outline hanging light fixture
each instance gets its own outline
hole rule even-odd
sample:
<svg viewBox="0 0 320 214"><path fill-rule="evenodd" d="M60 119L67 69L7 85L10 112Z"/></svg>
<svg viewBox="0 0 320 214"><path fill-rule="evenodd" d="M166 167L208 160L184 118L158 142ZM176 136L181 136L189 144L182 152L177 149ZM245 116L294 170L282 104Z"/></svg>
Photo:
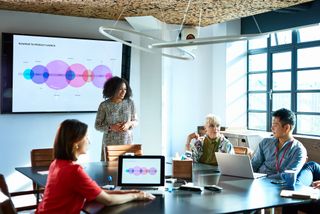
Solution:
<svg viewBox="0 0 320 214"><path fill-rule="evenodd" d="M163 56L182 60L194 60L195 58L194 54L193 54L189 51L182 49L184 48L177 47L178 54L174 54L168 53L161 51L155 51L155 50L148 47L143 47L130 42L124 40L110 34L109 32L115 31L118 32L128 33L139 36L143 38L158 42L164 42L164 41L152 36L144 34L143 33L127 29L112 27L108 27L100 26L99 28L99 32L103 35L111 39L129 46L149 53L159 53Z"/></svg>
<svg viewBox="0 0 320 214"><path fill-rule="evenodd" d="M246 40L255 39L269 36L269 33L262 34L259 26L254 16L252 16L257 27L259 31L259 34L247 34L245 35L227 36L205 37L201 38L195 38L182 40L170 41L155 43L152 44L147 47L151 48L173 48L180 47L193 46L204 45L222 43L239 41ZM202 9L202 5L203 1L202 0L200 11L198 28L200 29L201 23ZM182 30L185 19L185 16L184 16L183 20L180 27L180 33ZM186 16L186 14L190 5L191 1L192 0L189 0L186 12L185 13Z"/></svg>
<svg viewBox="0 0 320 214"><path fill-rule="evenodd" d="M213 44L231 42L253 39L270 36L268 33L262 34L258 25L254 17L253 17L256 24L259 30L260 34L251 34L232 36L205 37L201 38L189 39L184 40L180 40L178 35L175 41L165 41L161 39L136 31L122 28L115 27L115 26L121 17L126 7L130 4L131 0L130 0L128 4L123 8L120 14L113 27L99 26L99 32L110 39L114 40L129 46L145 52L152 53L156 53L166 57L183 60L195 60L195 55L191 52L183 48L187 46L193 46ZM128 33L152 41L152 44L150 44L145 47L139 44L135 44L131 42L126 41L110 33L114 32ZM190 5L192 0L189 0L184 15L182 22L180 26L179 33L181 33ZM201 4L199 19L199 29L201 25L202 7L202 1ZM165 51L173 48L175 48L175 53Z"/></svg>
<svg viewBox="0 0 320 214"><path fill-rule="evenodd" d="M182 48L179 47L175 48L175 52L173 54L173 51L169 50L166 51L161 49L157 50L155 49L151 49L148 44L148 46L144 47L139 44L135 44L131 42L125 41L125 40L111 34L112 32L116 32L127 33L138 36L156 43L160 43L165 42L164 40L145 34L137 31L121 28L116 27L116 23L117 24L126 8L130 5L131 0L129 0L128 4L124 7L123 8L121 12L113 26L113 27L100 26L99 28L99 32L103 35L111 39L136 49L150 53L155 54L160 54L163 56L176 59L185 60L193 60L195 59L195 55L191 52ZM191 0L189 0L190 3Z"/></svg>
<svg viewBox="0 0 320 214"><path fill-rule="evenodd" d="M194 39L184 40L169 42L162 42L156 43L149 45L149 48L167 48L182 47L189 46L204 45L222 43L239 41L246 40L255 39L265 37L266 37L270 34L246 34L248 35L230 36L226 36L210 37L206 37Z"/></svg>

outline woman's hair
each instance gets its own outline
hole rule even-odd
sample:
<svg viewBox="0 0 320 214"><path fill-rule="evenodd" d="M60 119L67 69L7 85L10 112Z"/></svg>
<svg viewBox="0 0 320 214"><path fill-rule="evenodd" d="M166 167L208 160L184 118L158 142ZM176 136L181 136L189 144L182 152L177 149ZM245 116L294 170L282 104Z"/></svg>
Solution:
<svg viewBox="0 0 320 214"><path fill-rule="evenodd" d="M220 126L220 119L216 116L212 114L208 114L206 117L206 121L204 121L210 125L219 126Z"/></svg>
<svg viewBox="0 0 320 214"><path fill-rule="evenodd" d="M104 85L103 92L103 98L109 98L113 97L120 88L123 83L126 85L126 89L127 89L124 99L127 99L131 97L132 95L132 91L128 83L125 79L115 76L106 81Z"/></svg>
<svg viewBox="0 0 320 214"><path fill-rule="evenodd" d="M54 143L54 158L56 159L69 160L75 161L77 159L74 153L74 144L79 141L83 139L86 136L88 125L80 121L73 119L67 119L61 123L56 135Z"/></svg>

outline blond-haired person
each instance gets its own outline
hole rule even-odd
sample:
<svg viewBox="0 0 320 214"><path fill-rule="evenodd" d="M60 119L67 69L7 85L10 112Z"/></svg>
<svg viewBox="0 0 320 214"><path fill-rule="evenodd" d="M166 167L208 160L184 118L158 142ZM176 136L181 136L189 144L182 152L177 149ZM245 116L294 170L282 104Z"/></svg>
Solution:
<svg viewBox="0 0 320 214"><path fill-rule="evenodd" d="M217 165L217 161L215 156L215 152L219 152L228 153L234 154L233 146L228 139L225 138L220 132L220 119L216 116L212 114L208 114L205 119L205 125L204 123L205 132L205 136L200 137L198 133L192 133L188 135L186 145L186 150L192 151L192 156L194 161L197 162L214 165Z"/></svg>

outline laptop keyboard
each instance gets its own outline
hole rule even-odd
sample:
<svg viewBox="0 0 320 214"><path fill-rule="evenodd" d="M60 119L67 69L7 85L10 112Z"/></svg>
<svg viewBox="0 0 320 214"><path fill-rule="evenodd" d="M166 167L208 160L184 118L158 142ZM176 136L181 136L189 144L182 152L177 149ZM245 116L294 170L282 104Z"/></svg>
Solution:
<svg viewBox="0 0 320 214"><path fill-rule="evenodd" d="M156 187L121 187L121 190L132 190L132 189L144 191L147 190L157 190L160 188Z"/></svg>
<svg viewBox="0 0 320 214"><path fill-rule="evenodd" d="M149 193L153 195L163 196L165 193L164 187L163 189L162 189L158 187L121 187L121 190L131 190L133 189L143 191L147 193Z"/></svg>

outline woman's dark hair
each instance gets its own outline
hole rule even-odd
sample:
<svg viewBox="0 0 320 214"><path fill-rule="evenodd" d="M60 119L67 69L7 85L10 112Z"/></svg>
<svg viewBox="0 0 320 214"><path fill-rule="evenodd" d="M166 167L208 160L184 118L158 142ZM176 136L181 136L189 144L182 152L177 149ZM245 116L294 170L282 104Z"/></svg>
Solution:
<svg viewBox="0 0 320 214"><path fill-rule="evenodd" d="M289 124L291 126L291 130L293 130L295 128L296 122L296 118L295 114L291 111L287 109L283 108L280 109L274 112L272 116L275 117L279 118L280 121L282 125L283 126L287 124Z"/></svg>
<svg viewBox="0 0 320 214"><path fill-rule="evenodd" d="M132 91L128 83L125 79L115 76L106 81L104 85L103 92L103 98L112 98L120 88L123 82L126 86L126 90L127 89L124 99L127 99L131 97L132 95Z"/></svg>
<svg viewBox="0 0 320 214"><path fill-rule="evenodd" d="M73 148L74 150L74 144L82 139L86 136L88 125L80 121L73 119L67 119L61 123L56 135L54 143L54 159L70 160L74 161L77 160L74 153Z"/></svg>

